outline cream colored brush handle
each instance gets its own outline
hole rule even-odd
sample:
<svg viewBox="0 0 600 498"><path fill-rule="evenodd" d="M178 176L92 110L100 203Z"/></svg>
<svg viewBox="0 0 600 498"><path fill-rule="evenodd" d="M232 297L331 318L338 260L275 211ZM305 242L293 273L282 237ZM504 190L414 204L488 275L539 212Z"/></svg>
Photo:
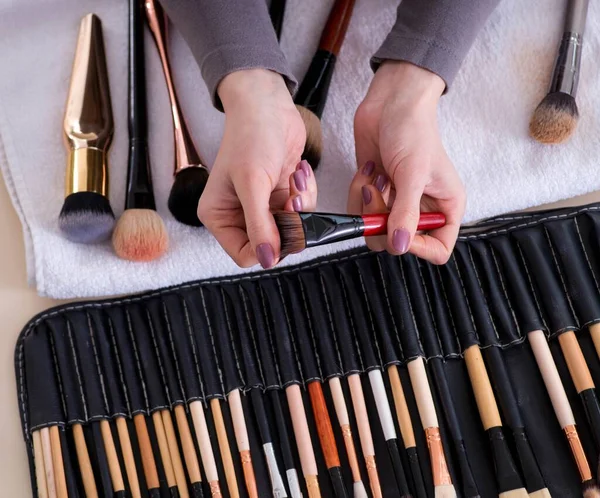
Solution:
<svg viewBox="0 0 600 498"><path fill-rule="evenodd" d="M286 395L289 407L294 432L298 448L302 470L305 476L317 476L318 472L312 444L301 393L299 385L293 384L286 388Z"/></svg>
<svg viewBox="0 0 600 498"><path fill-rule="evenodd" d="M464 356L479 412L485 430L502 425L500 416L494 394L480 350L478 345L473 345L464 352Z"/></svg>
<svg viewBox="0 0 600 498"><path fill-rule="evenodd" d="M160 412L157 411L152 414L152 418L162 463L168 487L171 488L175 487L177 484L169 450L167 439L162 419Z"/></svg>
<svg viewBox="0 0 600 498"><path fill-rule="evenodd" d="M40 430L40 434L42 446L42 451L44 462L44 466L46 474L46 479L48 494L48 498L57 498L52 455L52 451L49 428L45 427Z"/></svg>
<svg viewBox="0 0 600 498"><path fill-rule="evenodd" d="M426 372L423 358L420 357L409 362L407 366L421 421L424 429L435 427L439 427L438 420Z"/></svg>
<svg viewBox="0 0 600 498"><path fill-rule="evenodd" d="M395 406L403 441L405 448L415 447L416 445L415 437L411 419L404 392L401 382L397 366L392 364L388 369L388 374L390 379Z"/></svg>
<svg viewBox="0 0 600 498"><path fill-rule="evenodd" d="M207 425L203 407L201 401L192 401L189 406L195 431L206 476L207 481L210 483L218 482L219 480L216 463Z"/></svg>
<svg viewBox="0 0 600 498"><path fill-rule="evenodd" d="M50 439L52 451L52 459L53 463L56 493L57 498L68 498L68 493L67 489L65 472L59 430L58 426L52 426L50 429Z"/></svg>
<svg viewBox="0 0 600 498"><path fill-rule="evenodd" d="M361 446L364 455L373 456L375 455L374 447L366 405L360 377L358 374L351 374L347 379L350 389L351 396L358 427Z"/></svg>
<svg viewBox="0 0 600 498"><path fill-rule="evenodd" d="M132 498L141 498L141 493L137 471L127 423L124 417L117 417L116 422L117 430L125 467L130 490Z"/></svg>

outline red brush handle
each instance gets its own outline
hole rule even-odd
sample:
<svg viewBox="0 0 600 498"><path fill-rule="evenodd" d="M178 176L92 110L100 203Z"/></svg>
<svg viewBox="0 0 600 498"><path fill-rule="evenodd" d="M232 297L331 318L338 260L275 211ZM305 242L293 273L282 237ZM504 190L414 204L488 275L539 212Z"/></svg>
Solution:
<svg viewBox="0 0 600 498"><path fill-rule="evenodd" d="M364 223L364 236L370 236L383 235L387 233L387 224L389 216L389 213L379 213L375 214L371 214L361 215ZM445 216L443 213L431 212L427 212L420 215L417 231L438 229L444 226L446 222Z"/></svg>

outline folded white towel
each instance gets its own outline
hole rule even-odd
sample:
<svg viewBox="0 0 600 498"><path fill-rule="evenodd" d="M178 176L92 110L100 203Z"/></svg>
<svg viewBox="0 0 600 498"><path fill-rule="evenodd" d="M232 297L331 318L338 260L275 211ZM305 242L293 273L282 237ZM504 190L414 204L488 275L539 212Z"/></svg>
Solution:
<svg viewBox="0 0 600 498"><path fill-rule="evenodd" d="M151 155L158 210L165 218L172 244L169 253L158 262L137 264L118 260L108 244L92 247L73 244L61 237L56 222L63 200L65 157L61 125L79 22L84 14L95 11L103 21L116 130L110 155L111 199L116 215L122 211L126 174L127 140L126 100L127 90L127 3L122 1L59 0L0 1L0 165L25 233L29 279L41 294L59 298L101 296L141 291L192 280L241 272L205 230L188 228L173 221L166 206L173 166L173 152L169 106L161 66L149 33L147 37L147 59ZM568 197L600 188L597 160L600 155L600 67L594 55L600 52L600 5L591 1L578 100L581 116L578 131L569 144L549 147L536 144L527 135L529 116L546 92L561 32L564 0L503 0L479 36L449 94L443 98L439 116L444 142L469 191L466 221ZM354 110L365 93L372 76L368 61L393 24L397 0L358 0L333 80L323 120L325 149L318 175L320 210L344 211L348 186L355 170L352 126ZM189 49L174 31L170 38L175 82L195 141L209 165L214 160L222 134L223 115L214 110ZM333 0L289 0L281 44L299 78L303 77ZM354 241L288 258L286 265L361 243Z"/></svg>

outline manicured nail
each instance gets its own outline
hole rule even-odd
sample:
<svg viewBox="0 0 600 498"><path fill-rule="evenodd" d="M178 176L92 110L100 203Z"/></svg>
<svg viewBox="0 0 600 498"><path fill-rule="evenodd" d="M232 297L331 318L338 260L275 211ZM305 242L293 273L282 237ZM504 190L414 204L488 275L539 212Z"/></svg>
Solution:
<svg viewBox="0 0 600 498"><path fill-rule="evenodd" d="M362 189L362 195L364 204L367 205L371 202L372 198L372 195L370 191L367 186L363 186Z"/></svg>
<svg viewBox="0 0 600 498"><path fill-rule="evenodd" d="M388 181L385 175L384 175L379 174L376 178L374 182L374 186L382 193L385 189L387 185Z"/></svg>
<svg viewBox="0 0 600 498"><path fill-rule="evenodd" d="M268 269L272 267L274 263L274 253L273 249L271 245L267 243L262 243L256 247L256 255L258 260L260 264L264 269Z"/></svg>
<svg viewBox="0 0 600 498"><path fill-rule="evenodd" d="M307 178L311 176L310 175L312 168L308 162L307 160L302 160L298 165L296 169L298 170L302 170L305 174Z"/></svg>
<svg viewBox="0 0 600 498"><path fill-rule="evenodd" d="M294 211L299 212L303 211L302 210L302 199L300 196L296 196L293 200L292 203Z"/></svg>
<svg viewBox="0 0 600 498"><path fill-rule="evenodd" d="M396 229L393 234L392 239L392 244L395 250L401 254L407 253L409 246L410 238L410 234L407 230L403 229Z"/></svg>
<svg viewBox="0 0 600 498"><path fill-rule="evenodd" d="M302 171L297 171L293 174L294 178L294 182L298 191L302 192L306 191L307 186L305 173Z"/></svg>
<svg viewBox="0 0 600 498"><path fill-rule="evenodd" d="M362 170L363 175L368 176L370 176L373 172L375 167L375 163L372 161L367 161Z"/></svg>

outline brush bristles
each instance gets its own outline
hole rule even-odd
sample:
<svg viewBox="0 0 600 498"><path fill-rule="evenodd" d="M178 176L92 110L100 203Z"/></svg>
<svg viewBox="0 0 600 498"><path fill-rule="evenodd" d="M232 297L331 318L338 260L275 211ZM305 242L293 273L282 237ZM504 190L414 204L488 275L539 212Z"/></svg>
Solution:
<svg viewBox="0 0 600 498"><path fill-rule="evenodd" d="M114 231L112 241L115 252L120 258L132 261L152 261L165 253L168 247L168 234L161 218L156 211L148 209L128 209L121 216Z"/></svg>
<svg viewBox="0 0 600 498"><path fill-rule="evenodd" d="M583 497L586 498L600 498L600 490L596 484L596 483L593 479L584 483L583 484Z"/></svg>
<svg viewBox="0 0 600 498"><path fill-rule="evenodd" d="M435 486L434 490L434 494L435 498L455 498L457 497L455 489L453 485L449 484L450 485L441 485Z"/></svg>
<svg viewBox="0 0 600 498"><path fill-rule="evenodd" d="M575 98L568 94L561 92L555 92L547 95L541 102L536 109L531 119L529 127L530 135L536 140L545 144L556 144L564 142L569 139L575 130L579 116Z"/></svg>
<svg viewBox="0 0 600 498"><path fill-rule="evenodd" d="M305 125L306 131L306 141L304 150L301 158L307 160L313 169L316 170L320 162L323 148L323 144L321 122L318 116L308 109L300 105L296 105L297 108Z"/></svg>
<svg viewBox="0 0 600 498"><path fill-rule="evenodd" d="M368 498L368 495L362 481L358 481L353 484L353 492L354 498Z"/></svg>
<svg viewBox="0 0 600 498"><path fill-rule="evenodd" d="M115 223L115 218L108 199L103 195L92 192L77 192L66 197L59 216L59 227L66 238L74 242L88 244L93 244L105 241L111 236Z"/></svg>
<svg viewBox="0 0 600 498"><path fill-rule="evenodd" d="M176 220L187 225L200 227L202 224L198 218L197 211L200 198L205 188L209 175L208 171L205 167L197 166L190 166L178 172L175 176L168 200L168 205L169 209Z"/></svg>
<svg viewBox="0 0 600 498"><path fill-rule="evenodd" d="M290 254L300 252L305 249L306 245L305 235L302 221L298 213L280 211L273 214L280 236L281 245L280 254L280 259Z"/></svg>

